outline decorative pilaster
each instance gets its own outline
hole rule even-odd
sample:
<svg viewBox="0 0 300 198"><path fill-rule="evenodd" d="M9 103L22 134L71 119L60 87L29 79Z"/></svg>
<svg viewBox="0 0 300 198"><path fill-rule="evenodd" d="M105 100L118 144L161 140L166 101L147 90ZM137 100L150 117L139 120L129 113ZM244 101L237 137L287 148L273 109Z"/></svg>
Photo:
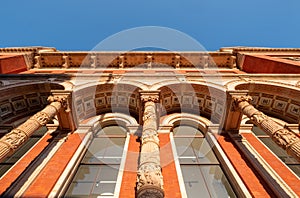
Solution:
<svg viewBox="0 0 300 198"><path fill-rule="evenodd" d="M41 127L46 125L52 117L56 115L59 110L63 107L65 107L66 102L66 98L64 97L56 97L50 96L48 99L51 103L48 105L42 110L31 117L25 122L18 127L14 129L10 132L3 136L0 140L0 162L6 158L8 156L14 153L14 151L20 147L33 133Z"/></svg>
<svg viewBox="0 0 300 198"><path fill-rule="evenodd" d="M300 161L300 138L297 136L291 131L281 126L269 117L263 113L252 106L252 105L248 102L252 100L250 96L241 96L237 97L232 98L234 99L235 107L253 121L253 123L264 131L269 135L270 135L275 143L284 149L285 149L288 154L294 157L299 161Z"/></svg>
<svg viewBox="0 0 300 198"><path fill-rule="evenodd" d="M163 180L161 171L160 162L159 142L157 130L157 116L156 107L155 103L159 101L159 92L141 92L141 99L144 105L143 122L143 128L141 140L141 146L140 161L138 173L137 178L137 198L151 197L160 198L164 197L163 184Z"/></svg>

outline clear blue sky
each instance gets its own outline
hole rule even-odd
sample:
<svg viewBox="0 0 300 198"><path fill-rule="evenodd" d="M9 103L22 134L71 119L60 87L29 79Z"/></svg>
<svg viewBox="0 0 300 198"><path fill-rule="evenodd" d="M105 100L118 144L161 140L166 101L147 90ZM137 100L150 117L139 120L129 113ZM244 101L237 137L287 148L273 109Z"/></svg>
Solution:
<svg viewBox="0 0 300 198"><path fill-rule="evenodd" d="M254 46L277 47L300 47L300 0L254 0L250 1L236 0L189 0L185 1L173 0L102 0L53 0L49 1L37 0L18 1L14 0L1 1L0 14L1 18L0 41L0 47L23 46L48 46L55 47L59 50L90 50L101 41L109 36L126 29L142 26L160 26L172 28L183 32L194 38L208 50L216 50L224 46Z"/></svg>

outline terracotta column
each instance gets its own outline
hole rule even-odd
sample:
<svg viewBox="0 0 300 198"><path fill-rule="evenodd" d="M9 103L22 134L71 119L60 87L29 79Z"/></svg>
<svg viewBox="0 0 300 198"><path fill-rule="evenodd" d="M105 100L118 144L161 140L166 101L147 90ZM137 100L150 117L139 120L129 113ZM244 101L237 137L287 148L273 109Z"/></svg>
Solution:
<svg viewBox="0 0 300 198"><path fill-rule="evenodd" d="M248 102L252 100L253 99L249 96L239 96L237 97L233 97L235 105L240 111L253 121L253 123L264 131L269 135L272 137L273 141L286 151L288 154L294 157L299 161L300 161L300 138L294 134L295 133L283 127L267 116L260 111L255 108Z"/></svg>
<svg viewBox="0 0 300 198"><path fill-rule="evenodd" d="M137 178L137 198L147 197L160 198L164 197L163 184L163 180L162 176L160 163L159 142L157 130L157 117L156 106L155 102L159 102L159 92L141 92L141 99L144 105L143 122L143 128L141 140L141 146L140 161Z"/></svg>
<svg viewBox="0 0 300 198"><path fill-rule="evenodd" d="M0 140L0 162L4 160L7 156L9 156L14 153L14 151L20 147L34 132L43 126L45 126L53 116L55 116L62 107L66 105L66 97L60 96L50 96L47 101L52 102L48 105L42 110L31 117L25 122L18 127L14 129L10 132L3 136Z"/></svg>

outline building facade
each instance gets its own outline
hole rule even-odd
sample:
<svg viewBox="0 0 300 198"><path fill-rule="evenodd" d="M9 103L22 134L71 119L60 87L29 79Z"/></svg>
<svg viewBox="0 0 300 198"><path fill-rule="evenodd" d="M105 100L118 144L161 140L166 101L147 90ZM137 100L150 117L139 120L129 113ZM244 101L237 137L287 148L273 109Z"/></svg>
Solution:
<svg viewBox="0 0 300 198"><path fill-rule="evenodd" d="M14 196L21 197L124 197L213 197L298 197L300 193L299 185L300 171L300 138L299 134L300 112L300 49L288 48L268 48L228 47L212 52L133 51L127 52L81 52L59 51L54 48L40 47L0 48L0 138L0 194L4 197Z"/></svg>

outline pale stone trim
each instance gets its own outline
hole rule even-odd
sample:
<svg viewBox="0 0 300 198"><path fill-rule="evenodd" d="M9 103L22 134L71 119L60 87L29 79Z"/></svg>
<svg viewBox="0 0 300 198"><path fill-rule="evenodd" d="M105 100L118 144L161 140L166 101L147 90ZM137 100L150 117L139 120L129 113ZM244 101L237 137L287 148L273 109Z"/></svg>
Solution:
<svg viewBox="0 0 300 198"><path fill-rule="evenodd" d="M76 169L81 161L81 160L93 138L92 137L93 132L89 131L88 127L84 130L87 131L85 136L82 141L77 150L66 167L58 180L53 188L49 194L49 197L62 197L66 190L71 180L76 172ZM75 133L79 130L81 129L79 128Z"/></svg>
<svg viewBox="0 0 300 198"><path fill-rule="evenodd" d="M130 136L128 132L126 138L125 142L122 156L122 160L120 165L118 174L116 186L115 185L114 197L119 197L123 176L125 169L126 158L127 156L129 143L130 141Z"/></svg>
<svg viewBox="0 0 300 198"><path fill-rule="evenodd" d="M219 145L215 138L211 133L212 132L218 133L219 125L212 124L209 120L203 117L191 114L185 113L176 113L165 116L162 120L162 124L167 125L174 125L177 121L184 120L189 120L192 126L196 126L206 135L207 139L211 146L215 145L216 149L215 150L219 160L226 172L230 176L228 179L233 183L232 187L239 196L244 197L252 197L250 193L246 187L231 163L222 149ZM184 183L176 149L176 146L174 140L173 133L170 132L170 140L173 152L175 165L178 175L178 179L181 193L183 197L187 197Z"/></svg>
<svg viewBox="0 0 300 198"><path fill-rule="evenodd" d="M170 132L169 136L170 138L171 147L172 147L174 161L177 174L178 178L178 181L179 185L182 198L187 198L187 195L184 182L181 169L180 164L178 158L178 156L175 143L174 140L173 133Z"/></svg>
<svg viewBox="0 0 300 198"><path fill-rule="evenodd" d="M199 127L200 130L205 133L207 132L207 127L211 125L213 123L206 118L192 114L186 113L174 113L164 117L161 121L161 124L162 126L167 125L165 126L171 125L173 126L176 122L184 120L188 121L192 121L191 122L190 124L196 127Z"/></svg>
<svg viewBox="0 0 300 198"><path fill-rule="evenodd" d="M296 193L285 183L282 179L272 168L264 159L252 146L246 139L242 138L237 134L233 135L234 134L230 134L235 143L243 152L255 168L269 185L276 194L280 197L298 197Z"/></svg>
<svg viewBox="0 0 300 198"><path fill-rule="evenodd" d="M207 77L204 77L204 75L201 75L200 80L198 77L197 81L191 81L188 79L189 75L179 74L175 74L171 77L175 78L175 80L161 80L160 82L156 83L151 86L151 90L157 90L165 86L168 86L180 83L187 82L185 83L192 85L190 84L201 85L209 88L213 88L216 89L225 93L226 90L223 85L221 85L217 83L208 82ZM216 76L216 80L217 79L221 80L221 76ZM216 72L216 74L220 74ZM169 75L168 77L170 77Z"/></svg>
<svg viewBox="0 0 300 198"><path fill-rule="evenodd" d="M91 119L87 124L82 124L76 131L76 133L87 133L79 147L68 164L66 168L60 177L48 197L62 197L67 189L68 186L73 177L76 172L76 167L78 167L84 154L87 149L93 138L93 134L97 132L101 127L100 123L104 123L104 126L109 126L111 122L116 121L116 120L121 122L119 124L127 129L125 144L119 171L116 185L115 190L115 194L117 192L119 196L125 164L129 143L130 138L129 135L129 126L133 125L133 126L137 125L137 121L132 117L125 114L119 113L107 113L107 114L96 116Z"/></svg>
<svg viewBox="0 0 300 198"><path fill-rule="evenodd" d="M237 193L238 197L249 198L247 197L252 197L246 186L245 186L243 181L241 179L233 166L220 146L216 139L216 137L209 132L206 135L206 137L211 146L215 146L213 148L221 164L228 176L229 181L232 183L232 187L235 191Z"/></svg>

